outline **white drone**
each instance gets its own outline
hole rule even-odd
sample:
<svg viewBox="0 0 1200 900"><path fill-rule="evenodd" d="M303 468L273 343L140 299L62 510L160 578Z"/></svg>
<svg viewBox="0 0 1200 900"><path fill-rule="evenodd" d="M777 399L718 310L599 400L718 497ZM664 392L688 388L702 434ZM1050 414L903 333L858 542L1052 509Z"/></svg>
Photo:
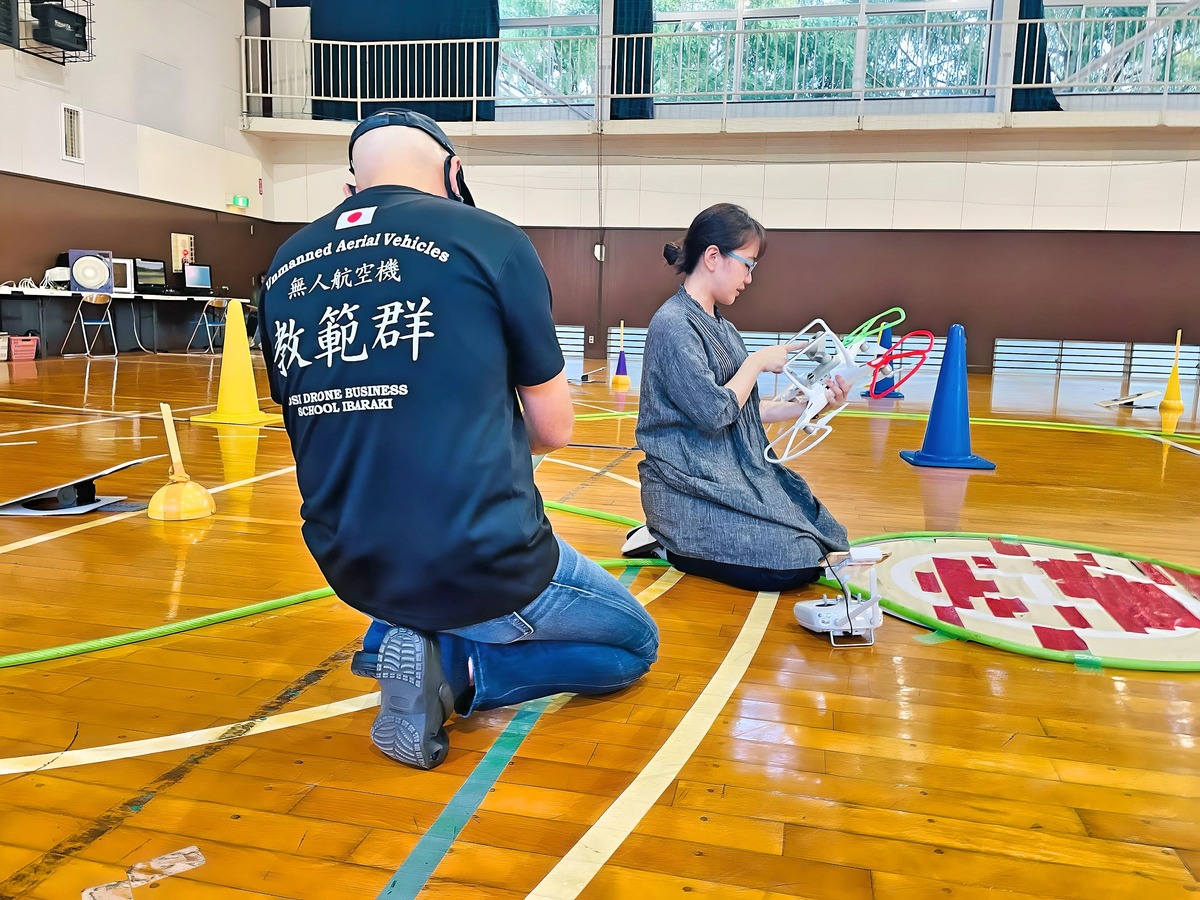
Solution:
<svg viewBox="0 0 1200 900"><path fill-rule="evenodd" d="M934 338L931 332L922 330L907 333L888 348L881 345L883 333L904 321L906 313L897 306L876 316L843 338L839 338L821 318L813 320L786 343L803 345L790 356L782 372L791 384L773 399L806 404L805 409L795 421L768 444L764 454L769 463L787 463L812 449L833 431L830 422L847 404L828 410L826 381L841 375L850 391L870 377L869 396L874 399L885 397L897 389L921 367L933 347ZM885 387L878 384L896 375L892 363L908 357L915 360L904 374ZM902 346L910 339L923 346Z"/></svg>

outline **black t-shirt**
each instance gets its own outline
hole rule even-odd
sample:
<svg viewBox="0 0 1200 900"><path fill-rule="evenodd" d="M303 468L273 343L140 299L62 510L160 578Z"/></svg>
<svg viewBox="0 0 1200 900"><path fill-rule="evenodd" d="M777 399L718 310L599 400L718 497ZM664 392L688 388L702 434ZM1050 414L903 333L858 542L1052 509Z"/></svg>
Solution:
<svg viewBox="0 0 1200 900"><path fill-rule="evenodd" d="M333 590L350 606L393 623L433 632L477 623L518 610L547 588L558 563L558 549L533 480L531 452L514 388L541 384L558 375L565 365L551 318L549 283L531 242L515 225L490 213L402 186L377 186L360 192L292 237L279 249L267 275L261 313L264 352L274 399L281 404L297 465L305 541Z"/></svg>

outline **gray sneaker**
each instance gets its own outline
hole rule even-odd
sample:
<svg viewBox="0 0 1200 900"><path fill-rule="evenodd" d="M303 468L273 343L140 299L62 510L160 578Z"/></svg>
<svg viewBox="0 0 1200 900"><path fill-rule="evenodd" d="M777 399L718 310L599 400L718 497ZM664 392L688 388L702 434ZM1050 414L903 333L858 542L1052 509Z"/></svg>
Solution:
<svg viewBox="0 0 1200 900"><path fill-rule="evenodd" d="M443 725L453 710L453 691L444 676L437 641L431 637L404 627L394 627L384 635L378 654L359 652L352 658L351 669L355 674L378 679L381 691L381 706L371 730L372 741L386 755L404 764L422 769L433 769L445 760L449 747L449 740Z"/></svg>

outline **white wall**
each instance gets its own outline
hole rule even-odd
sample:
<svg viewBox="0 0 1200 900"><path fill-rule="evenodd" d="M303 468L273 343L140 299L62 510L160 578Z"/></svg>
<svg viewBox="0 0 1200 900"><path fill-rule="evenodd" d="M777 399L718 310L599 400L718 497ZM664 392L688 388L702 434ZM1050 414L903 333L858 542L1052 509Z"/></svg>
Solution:
<svg viewBox="0 0 1200 900"><path fill-rule="evenodd" d="M913 140L907 134L879 132L863 137L828 135L674 135L668 139L606 138L598 169L595 138L580 138L570 153L552 139L529 137L523 144L529 156L490 145L477 135L453 137L467 164L468 179L477 203L521 225L583 227L604 226L684 228L702 208L719 201L740 202L769 228L890 229L1200 231L1200 164L1193 129L1053 129L965 134L945 130ZM309 221L341 202L340 185L347 178L344 137L274 142L269 152L274 194L268 215L286 221Z"/></svg>
<svg viewBox="0 0 1200 900"><path fill-rule="evenodd" d="M265 174L256 154L256 140L241 132L240 39L244 29L243 0L104 0L93 7L95 60L63 66L4 47L0 52L0 170L224 211L233 194L250 197L249 215L263 214L257 180ZM82 108L83 164L61 159L61 106L65 103Z"/></svg>
<svg viewBox="0 0 1200 900"><path fill-rule="evenodd" d="M605 135L559 133L546 122L489 131L487 126L448 126L468 165L470 183L480 203L520 224L532 226L685 227L696 212L719 199L740 202L773 228L1024 229L1200 231L1200 124L1130 114L1125 121L1100 116L1028 113L1017 121L929 116L819 121L738 120L738 133L715 132L719 124L699 122L608 123ZM251 198L247 214L282 221L309 221L340 203L349 125L299 122L292 134L253 134L242 131L239 38L243 30L243 0L105 0L94 7L95 60L63 66L0 47L0 170L219 210L237 193ZM60 158L61 104L83 108L84 163ZM282 32L303 34L307 17L280 9L277 18Z"/></svg>

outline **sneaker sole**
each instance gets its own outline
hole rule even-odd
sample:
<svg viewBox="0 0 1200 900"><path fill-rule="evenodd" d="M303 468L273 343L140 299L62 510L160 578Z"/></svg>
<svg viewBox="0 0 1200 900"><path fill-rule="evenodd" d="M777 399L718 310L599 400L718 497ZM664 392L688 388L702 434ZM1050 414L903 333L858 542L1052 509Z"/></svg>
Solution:
<svg viewBox="0 0 1200 900"><path fill-rule="evenodd" d="M357 653L351 670L358 674L376 678L381 688L381 709L371 728L371 740L384 754L403 764L422 769L431 769L441 764L448 754L449 740L443 725L454 703L450 687L440 676L440 655L435 641L407 629L397 628L386 633L372 667L368 662L370 655Z"/></svg>
<svg viewBox="0 0 1200 900"><path fill-rule="evenodd" d="M642 558L652 555L655 550L661 546L651 535L645 525L632 528L626 533L626 540L621 549L622 556L626 558ZM634 543L634 536L640 531L645 531L645 538Z"/></svg>

